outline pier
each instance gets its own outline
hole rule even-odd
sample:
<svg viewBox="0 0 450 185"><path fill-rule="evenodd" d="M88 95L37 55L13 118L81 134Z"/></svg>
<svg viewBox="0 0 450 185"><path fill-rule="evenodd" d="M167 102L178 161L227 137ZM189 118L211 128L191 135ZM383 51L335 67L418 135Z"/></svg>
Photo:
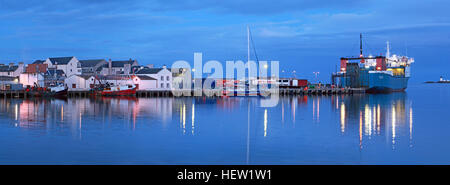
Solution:
<svg viewBox="0 0 450 185"><path fill-rule="evenodd" d="M282 96L291 95L323 95L344 94L348 95L355 94L361 94L365 93L365 88L326 88L308 89L306 90L298 88L281 88L277 91L275 90L271 90L271 93L278 94ZM217 97L222 96L222 90L200 90L190 89L192 90L187 90L163 91L159 90L151 91L137 91L134 97L173 97L171 96L180 97L186 97L193 96L196 92L201 92L203 96L213 96ZM0 90L0 98L30 98L34 96L23 90ZM69 91L66 97L73 98L82 98L91 97L92 95L90 91ZM267 91L263 91L260 93L270 93Z"/></svg>

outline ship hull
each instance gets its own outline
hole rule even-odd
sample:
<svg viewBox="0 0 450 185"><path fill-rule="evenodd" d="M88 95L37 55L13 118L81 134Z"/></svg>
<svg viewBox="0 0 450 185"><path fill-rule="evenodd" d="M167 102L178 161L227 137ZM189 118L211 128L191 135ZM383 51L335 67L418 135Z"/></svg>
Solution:
<svg viewBox="0 0 450 185"><path fill-rule="evenodd" d="M369 75L369 80L368 87L366 91L368 93L384 93L397 92L401 92L406 90L409 78L410 77L406 77L400 76L399 77L390 75L385 73L372 73L370 74Z"/></svg>
<svg viewBox="0 0 450 185"><path fill-rule="evenodd" d="M99 94L102 96L132 96L136 94L136 88L134 88L132 89L123 90L117 91L101 91Z"/></svg>

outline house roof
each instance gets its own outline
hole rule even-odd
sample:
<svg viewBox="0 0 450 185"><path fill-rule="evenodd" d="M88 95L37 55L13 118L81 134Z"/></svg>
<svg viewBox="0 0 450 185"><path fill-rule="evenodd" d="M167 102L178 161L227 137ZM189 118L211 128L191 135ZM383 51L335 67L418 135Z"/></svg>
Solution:
<svg viewBox="0 0 450 185"><path fill-rule="evenodd" d="M63 70L59 69L55 70L54 69L51 69L47 70L47 71L46 75L53 76L54 76L54 75L56 71L56 76L64 76L65 74Z"/></svg>
<svg viewBox="0 0 450 185"><path fill-rule="evenodd" d="M19 79L16 77L4 76L0 76L0 81L13 81Z"/></svg>
<svg viewBox="0 0 450 185"><path fill-rule="evenodd" d="M75 76L80 77L86 80L93 76L94 75L72 75ZM69 76L68 78L72 77L73 76Z"/></svg>
<svg viewBox="0 0 450 185"><path fill-rule="evenodd" d="M79 60L79 61L81 65L81 67L93 67L99 64L99 63L106 62L104 59L92 59L88 60Z"/></svg>
<svg viewBox="0 0 450 185"><path fill-rule="evenodd" d="M36 60L31 64L43 64L45 61L46 60Z"/></svg>
<svg viewBox="0 0 450 185"><path fill-rule="evenodd" d="M71 59L75 57L72 56L70 57L61 57L49 58L50 62L53 64L62 65L60 64L64 65L69 63Z"/></svg>
<svg viewBox="0 0 450 185"><path fill-rule="evenodd" d="M159 72L165 68L144 68L136 72L134 73L136 74L155 74Z"/></svg>
<svg viewBox="0 0 450 185"><path fill-rule="evenodd" d="M156 80L156 79L149 76L143 75L135 75L141 80Z"/></svg>
<svg viewBox="0 0 450 185"><path fill-rule="evenodd" d="M18 66L16 65L11 66L9 65L4 65L0 66L0 72L13 72L17 70L18 68Z"/></svg>
<svg viewBox="0 0 450 185"><path fill-rule="evenodd" d="M108 64L105 64L100 66L95 70L98 72L102 71L103 68L108 68Z"/></svg>
<svg viewBox="0 0 450 185"><path fill-rule="evenodd" d="M128 64L132 65L135 61L136 60L124 60L120 61L110 61L112 62L111 66L114 67L124 67L126 63L127 64Z"/></svg>
<svg viewBox="0 0 450 185"><path fill-rule="evenodd" d="M99 76L98 78L102 80L129 80L131 79L129 75L106 75L104 76Z"/></svg>

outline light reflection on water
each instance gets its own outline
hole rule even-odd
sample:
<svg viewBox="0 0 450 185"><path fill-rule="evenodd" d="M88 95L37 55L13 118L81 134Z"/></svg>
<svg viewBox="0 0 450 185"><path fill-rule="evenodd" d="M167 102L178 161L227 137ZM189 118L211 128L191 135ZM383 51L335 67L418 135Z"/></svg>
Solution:
<svg viewBox="0 0 450 185"><path fill-rule="evenodd" d="M405 92L384 95L322 96L308 96L282 97L276 108L259 108L257 98L113 98L81 99L31 99L27 100L15 99L0 99L0 134L4 135L0 141L0 146L5 149L0 152L0 163L5 164L39 163L50 164L100 164L133 163L156 164L349 164L385 164L412 163L422 161L431 163L443 161L420 157L428 154L421 148L415 150L415 119L418 114L413 115L413 102ZM420 134L420 143L430 143L428 132Z"/></svg>

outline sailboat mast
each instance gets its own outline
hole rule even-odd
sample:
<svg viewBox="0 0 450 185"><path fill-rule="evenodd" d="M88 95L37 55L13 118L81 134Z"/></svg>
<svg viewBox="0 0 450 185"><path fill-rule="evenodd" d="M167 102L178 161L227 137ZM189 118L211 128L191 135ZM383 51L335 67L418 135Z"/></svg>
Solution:
<svg viewBox="0 0 450 185"><path fill-rule="evenodd" d="M248 25L247 27L247 37L248 45L247 50L248 48L248 54L247 52L248 56L247 58L248 58L247 62L251 61L250 60L250 30Z"/></svg>

